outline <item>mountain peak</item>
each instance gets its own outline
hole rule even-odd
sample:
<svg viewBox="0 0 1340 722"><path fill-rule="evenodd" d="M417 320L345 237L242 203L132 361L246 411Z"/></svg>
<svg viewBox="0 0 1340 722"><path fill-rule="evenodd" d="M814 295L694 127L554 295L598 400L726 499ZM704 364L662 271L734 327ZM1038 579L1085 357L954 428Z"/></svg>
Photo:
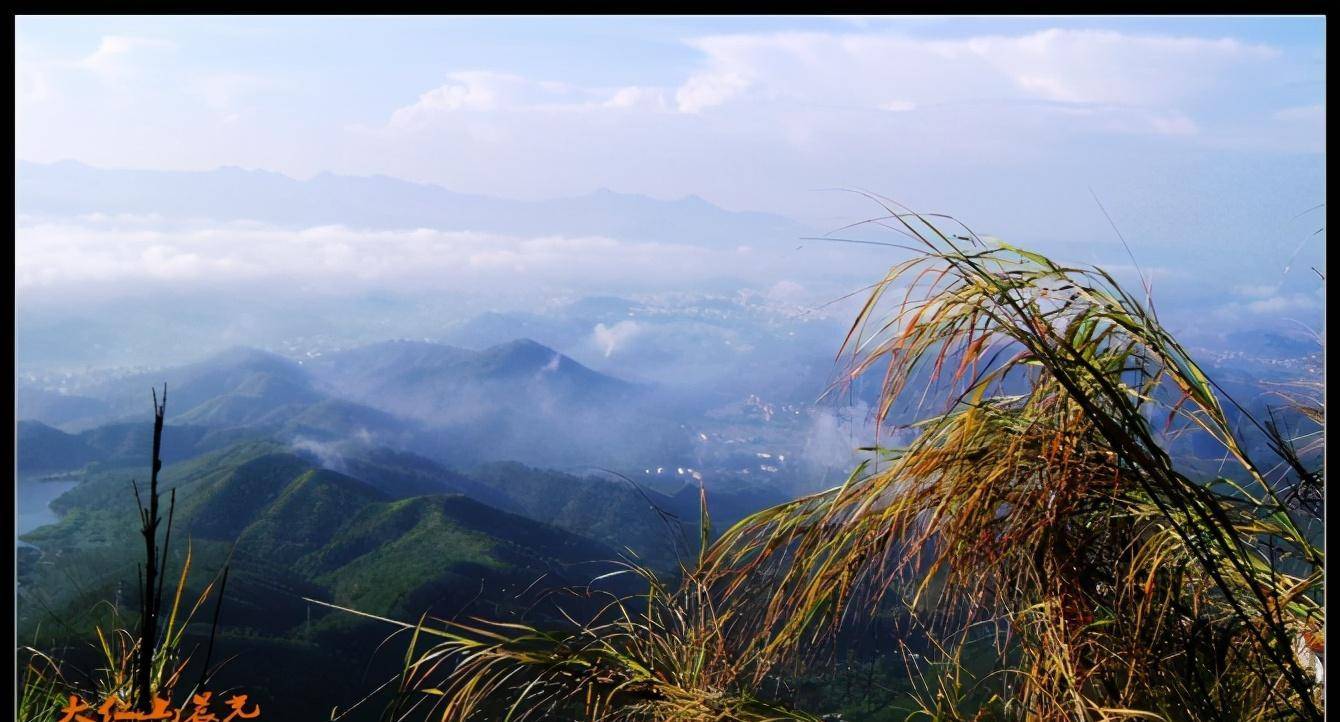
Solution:
<svg viewBox="0 0 1340 722"><path fill-rule="evenodd" d="M247 168L235 165L225 165L217 168L217 172L225 175L255 177L262 177L281 178L287 180L293 180L289 176L275 171L257 168Z"/></svg>
<svg viewBox="0 0 1340 722"><path fill-rule="evenodd" d="M537 367L544 368L552 366L556 368L562 363L565 357L560 353L529 338L520 338L487 348L480 353L482 357L500 362L510 369L519 370L523 367Z"/></svg>
<svg viewBox="0 0 1340 722"><path fill-rule="evenodd" d="M235 345L212 354L199 363L200 365L217 366L244 366L277 364L288 365L292 362L283 356L260 348L242 345Z"/></svg>
<svg viewBox="0 0 1340 722"><path fill-rule="evenodd" d="M490 350L495 349L502 351L513 352L541 350L553 353L552 349L532 339L526 337L522 337L493 346Z"/></svg>

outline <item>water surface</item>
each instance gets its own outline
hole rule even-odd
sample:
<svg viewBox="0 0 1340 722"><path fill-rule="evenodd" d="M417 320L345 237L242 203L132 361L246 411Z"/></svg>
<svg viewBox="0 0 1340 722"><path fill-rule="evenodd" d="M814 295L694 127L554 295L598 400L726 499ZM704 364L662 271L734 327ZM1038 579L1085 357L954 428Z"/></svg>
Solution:
<svg viewBox="0 0 1340 722"><path fill-rule="evenodd" d="M50 503L56 498L79 483L79 480L43 480L39 478L18 478L16 482L17 493L16 516L16 536L20 536L41 526L56 522L59 518L55 512L50 509ZM16 540L20 546L25 544Z"/></svg>

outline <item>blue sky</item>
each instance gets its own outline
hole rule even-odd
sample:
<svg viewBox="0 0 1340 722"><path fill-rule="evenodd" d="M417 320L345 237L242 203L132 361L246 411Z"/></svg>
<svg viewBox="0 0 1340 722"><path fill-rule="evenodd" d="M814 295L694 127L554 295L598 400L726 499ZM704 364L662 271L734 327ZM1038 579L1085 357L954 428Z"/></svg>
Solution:
<svg viewBox="0 0 1340 722"><path fill-rule="evenodd" d="M870 210L860 200L818 189L868 187L921 210L953 212L981 230L1081 261L1116 262L1112 229L1092 198L1097 194L1147 266L1205 269L1193 284L1170 275L1169 284L1195 286L1202 297L1225 293L1230 309L1267 301L1285 309L1319 308L1319 293L1305 274L1276 278L1299 243L1324 220L1298 214L1324 201L1325 21L1320 18L804 18L337 18L231 17L23 17L16 22L16 156L43 162L69 158L104 167L198 169L229 165L276 170L302 179L322 171L399 176L461 191L520 198L570 196L605 188L672 199L695 193L723 207L778 212L824 228L858 219ZM1322 240L1303 246L1301 267L1322 262ZM1222 278L1241 298L1205 280Z"/></svg>
<svg viewBox="0 0 1340 722"><path fill-rule="evenodd" d="M933 108L1006 116L1015 127L993 131L992 157L1058 132L1111 146L1140 141L1152 153L1205 148L1244 151L1318 152L1324 115L1324 20L1313 18L515 18L251 18L229 17L29 17L17 21L18 156L37 161L68 157L104 165L199 168L232 163L308 176L322 170L387 173L505 195L538 196L603 187L668 195L699 192L726 204L751 205L749 191L713 189L681 170L640 180L627 166L638 159L622 152L623 163L595 163L583 174L512 163L497 179L441 167L450 150L481 140L480 124L515 128L493 142L522 149L511 133L533 137L542 130L599 133L603 123L646 124L646 132L624 134L629 148L656 142L697 144L719 158L717 143L762 155L796 158L787 174L759 173L794 187L829 184L842 175L815 169L826 151L848 151L846 144L815 142L818 134L926 132L941 123ZM502 102L423 110L416 121L385 133L399 110L405 118L434 90L456 87L509 94ZM619 114L625 107L556 128L533 106L609 102L622 89L629 104L670 113ZM946 127L937 143L870 151L870 167L909 150L931 155L992 128L989 122ZM456 110L475 115L473 125L444 117ZM771 125L774 133L750 134L750 122ZM672 115L691 116L694 122L665 122ZM542 84L564 85L566 89L547 93ZM779 189L758 188L760 200Z"/></svg>

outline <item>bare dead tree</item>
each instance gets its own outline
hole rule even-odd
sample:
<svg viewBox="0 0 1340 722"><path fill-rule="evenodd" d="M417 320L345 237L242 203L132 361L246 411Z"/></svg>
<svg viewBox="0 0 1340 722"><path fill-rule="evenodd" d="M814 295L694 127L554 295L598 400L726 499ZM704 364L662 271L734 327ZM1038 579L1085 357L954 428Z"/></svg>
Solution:
<svg viewBox="0 0 1340 722"><path fill-rule="evenodd" d="M160 452L166 402L167 388L165 383L161 400L154 389L153 398L155 419L153 432L151 473L147 507L142 503L137 485L132 481L141 518L141 530L145 543L145 559L141 581L141 620L138 644L139 662L136 672L136 708L142 712L151 712L153 703L153 678L154 654L157 647L158 618L162 599L162 589L158 579L165 570L159 566L158 532L160 523L159 506L158 474L162 467ZM166 563L166 541L170 538L172 517L175 506L175 489L170 502L163 557Z"/></svg>

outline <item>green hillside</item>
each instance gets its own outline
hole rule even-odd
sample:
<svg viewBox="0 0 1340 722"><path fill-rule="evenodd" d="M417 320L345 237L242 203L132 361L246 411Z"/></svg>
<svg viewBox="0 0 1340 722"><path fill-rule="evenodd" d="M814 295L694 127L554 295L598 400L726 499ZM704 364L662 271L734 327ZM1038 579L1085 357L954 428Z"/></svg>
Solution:
<svg viewBox="0 0 1340 722"><path fill-rule="evenodd" d="M379 475L377 485L326 468L278 443L248 441L165 467L160 478L165 519L172 489L176 494L168 574L172 580L189 538L194 563L186 598L192 598L225 563L231 564L221 619L226 632L219 645L251 656L264 649L266 666L286 673L242 674L238 679L294 713L312 709L313 699L301 689L306 669L351 679L366 671L367 653L394 629L305 602L305 597L412 621L425 612L447 617L463 613L517 613L535 603L542 589L589 583L617 553L606 545L525 517L503 511L457 493L421 493L452 477L471 482L410 455L384 452L353 466ZM115 614L133 616L137 601L133 599L141 551L131 484L134 468L94 464L80 484L53 503L61 520L23 537L38 550L20 555L20 638L42 642L48 648L89 639L92 626ZM209 629L197 623L187 637L203 642ZM332 655L328 649L360 649L362 653ZM396 471L417 468L417 476ZM335 695L341 705L356 702Z"/></svg>
<svg viewBox="0 0 1340 722"><path fill-rule="evenodd" d="M178 541L189 537L200 548L235 545L233 567L241 577L311 583L330 592L331 598L379 613L404 610L416 614L434 603L436 591L461 599L478 594L481 569L501 588L529 583L542 574L560 575L566 565L616 558L617 552L599 543L522 516L505 512L458 494L418 495L397 499L375 485L325 468L274 443L248 442L165 468L160 485L177 493L173 533ZM40 548L48 567L37 579L98 559L100 568L132 570L137 551L134 503L127 470L106 470L95 473L52 505L63 515L58 523L31 532L24 540ZM468 595L455 594L453 584L468 581ZM423 601L422 608L409 610L410 600ZM416 491L429 486L422 478ZM577 574L567 581L586 581Z"/></svg>
<svg viewBox="0 0 1340 722"><path fill-rule="evenodd" d="M39 422L31 421L19 421L16 430L17 454L17 467L26 474L60 471L78 468L97 458L97 452L80 438Z"/></svg>

